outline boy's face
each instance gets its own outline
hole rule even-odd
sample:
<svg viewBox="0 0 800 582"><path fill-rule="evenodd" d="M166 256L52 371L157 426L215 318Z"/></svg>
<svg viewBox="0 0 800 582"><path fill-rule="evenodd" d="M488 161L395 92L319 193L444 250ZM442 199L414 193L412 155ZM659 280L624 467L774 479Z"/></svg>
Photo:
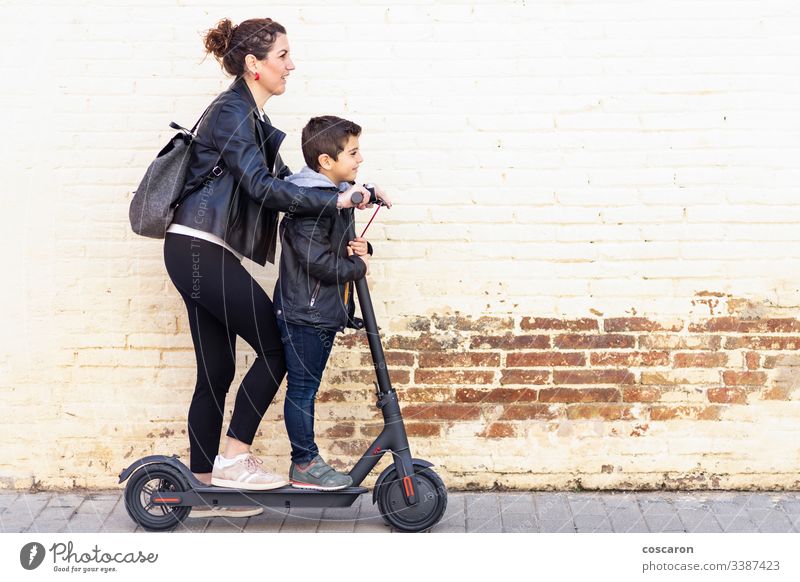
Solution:
<svg viewBox="0 0 800 582"><path fill-rule="evenodd" d="M363 158L360 153L358 137L350 135L344 148L335 160L327 154L319 155L320 173L324 174L336 184L343 181L351 182L356 179L358 167L363 162Z"/></svg>

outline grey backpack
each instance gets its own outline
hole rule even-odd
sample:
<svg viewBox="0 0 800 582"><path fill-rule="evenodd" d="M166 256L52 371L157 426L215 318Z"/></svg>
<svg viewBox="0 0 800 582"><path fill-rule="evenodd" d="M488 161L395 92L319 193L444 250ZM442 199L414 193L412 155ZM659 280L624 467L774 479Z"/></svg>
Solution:
<svg viewBox="0 0 800 582"><path fill-rule="evenodd" d="M129 209L129 218L132 230L137 234L148 237L163 239L172 220L177 204L192 192L181 195L184 189L186 174L196 129L205 114L211 106L210 104L190 131L173 122L169 123L171 128L180 130L159 153L155 159L149 166L131 201Z"/></svg>

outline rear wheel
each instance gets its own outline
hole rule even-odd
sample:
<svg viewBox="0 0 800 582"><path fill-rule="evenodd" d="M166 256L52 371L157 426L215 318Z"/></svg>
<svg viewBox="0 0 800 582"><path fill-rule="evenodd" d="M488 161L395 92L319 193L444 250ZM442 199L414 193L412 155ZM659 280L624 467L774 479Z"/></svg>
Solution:
<svg viewBox="0 0 800 582"><path fill-rule="evenodd" d="M378 507L384 520L390 525L401 531L412 532L419 532L433 527L443 516L447 503L447 490L440 477L430 468L416 465L414 466L417 485L416 496L419 502L415 505L407 505L403 492L402 480L398 478L397 469L392 469L381 484L377 496Z"/></svg>
<svg viewBox="0 0 800 582"><path fill-rule="evenodd" d="M143 528L150 531L164 531L173 529L186 518L191 510L191 506L176 506L156 505L152 503L151 497L155 492L166 493L184 492L188 490L188 485L181 472L166 463L155 463L148 465L144 465L131 476L126 486L124 497L125 507L130 517Z"/></svg>

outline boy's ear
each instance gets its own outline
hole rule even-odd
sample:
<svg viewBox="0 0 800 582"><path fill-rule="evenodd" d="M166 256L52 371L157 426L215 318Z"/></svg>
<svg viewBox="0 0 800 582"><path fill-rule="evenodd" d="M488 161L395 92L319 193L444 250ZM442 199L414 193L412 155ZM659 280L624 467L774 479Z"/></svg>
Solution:
<svg viewBox="0 0 800 582"><path fill-rule="evenodd" d="M321 169L330 170L333 166L335 162L328 154L324 153L318 156L318 163Z"/></svg>

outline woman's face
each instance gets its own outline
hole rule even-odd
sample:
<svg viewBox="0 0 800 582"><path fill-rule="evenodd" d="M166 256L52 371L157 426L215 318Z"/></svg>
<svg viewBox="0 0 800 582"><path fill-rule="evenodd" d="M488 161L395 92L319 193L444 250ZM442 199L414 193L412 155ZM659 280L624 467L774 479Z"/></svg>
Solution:
<svg viewBox="0 0 800 582"><path fill-rule="evenodd" d="M265 58L259 61L258 71L260 76L259 80L254 82L259 84L271 95L279 95L284 93L286 88L286 78L295 67L289 55L289 44L286 34L278 34L270 50Z"/></svg>

